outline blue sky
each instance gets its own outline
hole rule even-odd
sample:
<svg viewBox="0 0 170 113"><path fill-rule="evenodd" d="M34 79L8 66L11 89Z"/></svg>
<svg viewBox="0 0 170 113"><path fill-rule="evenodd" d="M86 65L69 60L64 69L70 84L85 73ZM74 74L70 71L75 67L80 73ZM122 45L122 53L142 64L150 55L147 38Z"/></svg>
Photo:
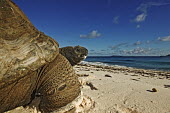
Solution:
<svg viewBox="0 0 170 113"><path fill-rule="evenodd" d="M80 45L88 48L90 56L94 56L99 55L99 56L114 55L165 55L170 54L170 0L13 0L24 12L35 26L41 31L50 36L60 43L60 47Z"/></svg>

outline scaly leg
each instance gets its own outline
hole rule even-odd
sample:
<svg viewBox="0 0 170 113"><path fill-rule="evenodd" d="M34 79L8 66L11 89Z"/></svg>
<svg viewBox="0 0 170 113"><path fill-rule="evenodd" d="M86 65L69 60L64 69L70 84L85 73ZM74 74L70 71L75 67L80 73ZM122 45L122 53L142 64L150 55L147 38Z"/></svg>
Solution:
<svg viewBox="0 0 170 113"><path fill-rule="evenodd" d="M80 93L80 84L76 75L72 67L65 57L59 54L55 60L43 68L45 69L42 70L42 74L41 74L39 79L38 90L37 90L42 96L41 95L40 110L43 112L51 112L57 110L57 109L66 105L74 100Z"/></svg>

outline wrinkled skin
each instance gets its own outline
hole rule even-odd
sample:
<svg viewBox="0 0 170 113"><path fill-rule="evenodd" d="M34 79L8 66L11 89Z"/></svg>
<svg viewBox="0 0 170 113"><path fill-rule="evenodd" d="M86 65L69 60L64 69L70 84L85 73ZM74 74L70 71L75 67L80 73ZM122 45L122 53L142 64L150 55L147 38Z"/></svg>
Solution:
<svg viewBox="0 0 170 113"><path fill-rule="evenodd" d="M69 46L67 47L59 48L60 55L61 53L64 57L65 56L72 66L76 65L77 64L86 58L88 54L88 50L84 47L80 46L71 47L73 46Z"/></svg>
<svg viewBox="0 0 170 113"><path fill-rule="evenodd" d="M0 0L0 64L1 62L0 69L0 113L13 109L19 106L24 106L29 104L34 98L36 94L40 94L41 101L39 107L42 112L53 112L59 108L64 106L73 101L80 93L80 84L76 75L71 65L67 59L59 53L58 43L50 37L39 31L35 28L21 10L10 0Z"/></svg>

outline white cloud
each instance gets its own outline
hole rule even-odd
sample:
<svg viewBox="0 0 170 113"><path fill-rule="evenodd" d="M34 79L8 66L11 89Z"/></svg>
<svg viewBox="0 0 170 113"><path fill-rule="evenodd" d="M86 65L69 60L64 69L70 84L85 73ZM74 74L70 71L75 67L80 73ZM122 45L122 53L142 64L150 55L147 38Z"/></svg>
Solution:
<svg viewBox="0 0 170 113"><path fill-rule="evenodd" d="M80 35L80 38L96 38L101 36L101 34L100 32L99 34L97 30L93 30L93 31L86 35Z"/></svg>
<svg viewBox="0 0 170 113"><path fill-rule="evenodd" d="M142 44L141 41L138 41L133 44L134 45L141 45Z"/></svg>
<svg viewBox="0 0 170 113"><path fill-rule="evenodd" d="M156 6L169 5L170 3L161 3L153 2L149 2L147 3L143 4L145 3L140 4L140 5L137 9L137 11L141 12L141 14L137 15L135 19L133 20L136 22L141 22L145 21L148 14L148 8L153 7L151 6Z"/></svg>
<svg viewBox="0 0 170 113"><path fill-rule="evenodd" d="M119 16L115 16L113 19L113 23L115 24L119 24Z"/></svg>
<svg viewBox="0 0 170 113"><path fill-rule="evenodd" d="M136 28L140 28L142 26L138 25L137 24Z"/></svg>
<svg viewBox="0 0 170 113"><path fill-rule="evenodd" d="M170 41L170 36L165 36L167 37L159 37L158 40L160 41L164 41L165 42Z"/></svg>
<svg viewBox="0 0 170 113"><path fill-rule="evenodd" d="M136 23L137 22L140 22L145 21L145 20L147 16L147 14L143 13L139 15L135 18Z"/></svg>
<svg viewBox="0 0 170 113"><path fill-rule="evenodd" d="M142 13L147 13L148 6L149 8L150 6L147 2L146 4L142 3L142 5L141 3L139 7L137 7L137 11L144 12Z"/></svg>
<svg viewBox="0 0 170 113"><path fill-rule="evenodd" d="M148 40L145 42L148 44L151 42Z"/></svg>
<svg viewBox="0 0 170 113"><path fill-rule="evenodd" d="M101 56L112 55L109 51L105 50L93 50L95 51L91 51L87 54L90 56Z"/></svg>
<svg viewBox="0 0 170 113"><path fill-rule="evenodd" d="M169 5L170 3L166 2L166 3L161 2L163 3L159 2L149 2L148 5L153 6L160 6L165 5Z"/></svg>
<svg viewBox="0 0 170 113"><path fill-rule="evenodd" d="M90 49L91 52L96 51L92 49L91 51Z"/></svg>
<svg viewBox="0 0 170 113"><path fill-rule="evenodd" d="M113 50L120 48L119 47L127 45L129 43L121 43L110 47L112 51Z"/></svg>
<svg viewBox="0 0 170 113"><path fill-rule="evenodd" d="M145 55L149 53L152 49L150 48L142 48L139 47L135 48L131 50L122 50L121 52L122 54L131 55Z"/></svg>

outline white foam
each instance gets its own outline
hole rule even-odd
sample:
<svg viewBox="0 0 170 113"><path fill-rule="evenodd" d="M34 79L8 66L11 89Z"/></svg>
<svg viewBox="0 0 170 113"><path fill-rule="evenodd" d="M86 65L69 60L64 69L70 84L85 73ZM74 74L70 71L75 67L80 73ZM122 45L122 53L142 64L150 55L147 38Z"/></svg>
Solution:
<svg viewBox="0 0 170 113"><path fill-rule="evenodd" d="M114 65L110 65L105 63L99 62L93 62L81 61L80 64L94 65L97 66L106 66L113 67L126 68L126 66Z"/></svg>

